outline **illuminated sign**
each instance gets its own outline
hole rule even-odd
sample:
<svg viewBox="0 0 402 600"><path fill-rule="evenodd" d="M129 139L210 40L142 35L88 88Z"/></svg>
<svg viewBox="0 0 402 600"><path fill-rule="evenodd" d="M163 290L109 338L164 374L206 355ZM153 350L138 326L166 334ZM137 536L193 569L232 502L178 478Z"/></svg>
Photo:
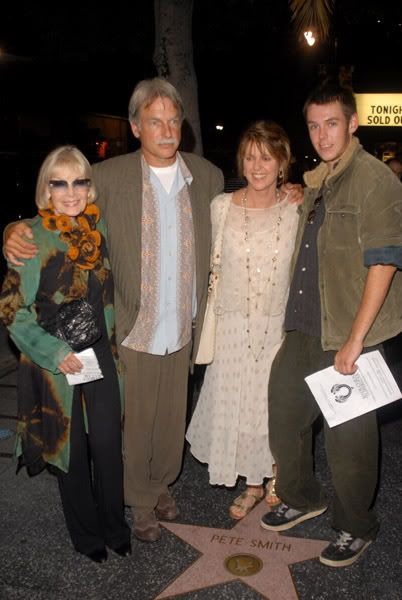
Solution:
<svg viewBox="0 0 402 600"><path fill-rule="evenodd" d="M402 126L402 94L355 94L357 105L357 109L360 126Z"/></svg>

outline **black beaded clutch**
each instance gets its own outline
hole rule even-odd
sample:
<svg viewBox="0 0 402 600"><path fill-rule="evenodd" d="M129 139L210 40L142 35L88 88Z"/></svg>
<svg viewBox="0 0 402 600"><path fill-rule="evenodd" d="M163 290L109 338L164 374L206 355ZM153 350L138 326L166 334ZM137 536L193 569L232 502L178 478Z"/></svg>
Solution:
<svg viewBox="0 0 402 600"><path fill-rule="evenodd" d="M101 336L101 329L97 317L91 304L84 298L79 298L66 303L62 304L56 314L50 319L41 321L40 326L52 335L64 341L75 351L80 351L94 344Z"/></svg>

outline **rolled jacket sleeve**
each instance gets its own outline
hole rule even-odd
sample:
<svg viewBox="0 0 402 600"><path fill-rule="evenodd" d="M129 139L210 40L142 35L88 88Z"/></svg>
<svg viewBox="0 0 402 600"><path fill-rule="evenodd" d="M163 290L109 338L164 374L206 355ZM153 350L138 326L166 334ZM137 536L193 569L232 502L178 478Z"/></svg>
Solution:
<svg viewBox="0 0 402 600"><path fill-rule="evenodd" d="M402 231L402 186L391 172L376 179L376 183L368 193L362 207L361 239L364 251L364 260L366 265L380 264L390 264L401 265Z"/></svg>
<svg viewBox="0 0 402 600"><path fill-rule="evenodd" d="M390 246L386 247L380 248L375 248L369 249L364 252L364 265L367 267L380 264L385 265L392 265L398 268L398 269L402 269L402 246Z"/></svg>

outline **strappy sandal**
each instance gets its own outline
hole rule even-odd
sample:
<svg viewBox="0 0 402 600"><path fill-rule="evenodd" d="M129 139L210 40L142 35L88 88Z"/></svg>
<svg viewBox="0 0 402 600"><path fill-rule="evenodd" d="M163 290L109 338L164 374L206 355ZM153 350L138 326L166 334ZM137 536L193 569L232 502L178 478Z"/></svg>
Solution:
<svg viewBox="0 0 402 600"><path fill-rule="evenodd" d="M273 477L269 479L268 483L266 485L266 491L265 500L270 507L275 506L281 503L281 499L277 496L275 488L276 484L276 476L274 475Z"/></svg>
<svg viewBox="0 0 402 600"><path fill-rule="evenodd" d="M241 520L263 499L264 495L264 490L262 486L258 487L248 487L242 494L235 499L229 509L229 514L232 519L237 520ZM259 490L261 495L254 493L250 490Z"/></svg>

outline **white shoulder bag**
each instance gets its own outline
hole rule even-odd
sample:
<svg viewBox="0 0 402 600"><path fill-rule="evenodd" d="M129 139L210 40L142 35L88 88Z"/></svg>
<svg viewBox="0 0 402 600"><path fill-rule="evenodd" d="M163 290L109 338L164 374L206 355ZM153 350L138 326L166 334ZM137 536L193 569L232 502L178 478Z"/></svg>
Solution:
<svg viewBox="0 0 402 600"><path fill-rule="evenodd" d="M211 256L211 261L207 302L197 355L195 361L196 364L209 364L213 361L215 352L216 330L216 323L217 317L215 313L215 308L217 291L221 269L221 256L223 240L223 234L227 216L231 201L232 195L224 196L218 222L217 232Z"/></svg>

